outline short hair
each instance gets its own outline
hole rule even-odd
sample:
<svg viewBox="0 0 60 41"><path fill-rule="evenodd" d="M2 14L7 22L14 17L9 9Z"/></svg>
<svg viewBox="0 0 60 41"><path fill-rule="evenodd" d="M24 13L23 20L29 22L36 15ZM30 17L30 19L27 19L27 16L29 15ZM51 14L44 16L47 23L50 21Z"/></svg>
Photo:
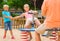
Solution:
<svg viewBox="0 0 60 41"><path fill-rule="evenodd" d="M24 4L24 7L29 7L29 5L28 4Z"/></svg>
<svg viewBox="0 0 60 41"><path fill-rule="evenodd" d="M3 5L3 9L5 7L10 7L7 5Z"/></svg>

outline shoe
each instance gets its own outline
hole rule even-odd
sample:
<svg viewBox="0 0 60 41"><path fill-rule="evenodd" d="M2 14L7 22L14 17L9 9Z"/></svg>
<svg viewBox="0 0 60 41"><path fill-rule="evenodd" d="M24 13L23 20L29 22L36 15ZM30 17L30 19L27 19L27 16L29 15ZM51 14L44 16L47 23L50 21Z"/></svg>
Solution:
<svg viewBox="0 0 60 41"><path fill-rule="evenodd" d="M6 37L6 35L4 35L3 38L4 40Z"/></svg>
<svg viewBox="0 0 60 41"><path fill-rule="evenodd" d="M11 38L11 39L15 39L13 35Z"/></svg>

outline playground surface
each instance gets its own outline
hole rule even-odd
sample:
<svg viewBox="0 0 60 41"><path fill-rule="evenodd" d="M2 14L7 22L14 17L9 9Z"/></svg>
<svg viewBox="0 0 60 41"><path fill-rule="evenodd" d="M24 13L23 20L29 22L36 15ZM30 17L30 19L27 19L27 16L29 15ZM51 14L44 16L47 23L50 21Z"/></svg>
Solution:
<svg viewBox="0 0 60 41"><path fill-rule="evenodd" d="M17 29L13 29L13 33L15 37L16 38L12 40L10 34L8 30L6 39L3 39L4 29L0 29L0 41L21 41L20 37L21 39L20 35L20 31ZM41 36L42 41L52 41L48 39L49 38L43 37ZM35 41L35 37L34 32L31 32L33 37L34 38L30 41Z"/></svg>

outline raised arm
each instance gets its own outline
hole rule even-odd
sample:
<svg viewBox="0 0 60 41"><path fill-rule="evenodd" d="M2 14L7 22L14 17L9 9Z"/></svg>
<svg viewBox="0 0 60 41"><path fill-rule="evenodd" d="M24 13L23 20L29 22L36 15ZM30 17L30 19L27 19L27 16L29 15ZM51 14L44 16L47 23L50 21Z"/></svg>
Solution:
<svg viewBox="0 0 60 41"><path fill-rule="evenodd" d="M19 16L14 17L14 19L21 18L25 16L25 13L23 13Z"/></svg>

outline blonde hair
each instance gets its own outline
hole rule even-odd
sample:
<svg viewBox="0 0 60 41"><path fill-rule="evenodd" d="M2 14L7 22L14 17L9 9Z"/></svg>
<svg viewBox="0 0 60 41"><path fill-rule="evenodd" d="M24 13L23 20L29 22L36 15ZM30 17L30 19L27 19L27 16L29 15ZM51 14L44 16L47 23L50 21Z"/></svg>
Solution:
<svg viewBox="0 0 60 41"><path fill-rule="evenodd" d="M29 5L28 4L24 4L24 7L29 7Z"/></svg>
<svg viewBox="0 0 60 41"><path fill-rule="evenodd" d="M10 7L7 5L3 5L3 9L5 7Z"/></svg>

